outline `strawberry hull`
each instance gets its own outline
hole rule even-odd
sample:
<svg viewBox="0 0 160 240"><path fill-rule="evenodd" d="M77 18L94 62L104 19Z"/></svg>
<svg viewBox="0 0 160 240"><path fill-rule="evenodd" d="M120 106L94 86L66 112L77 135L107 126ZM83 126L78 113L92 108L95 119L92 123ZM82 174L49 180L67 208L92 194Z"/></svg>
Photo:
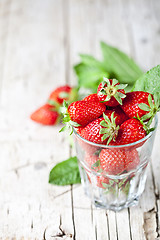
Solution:
<svg viewBox="0 0 160 240"><path fill-rule="evenodd" d="M98 144L88 141L78 134L74 128L75 142L77 155L79 162L79 166L81 175L82 183L86 193L91 199L95 206L102 208L118 211L124 208L137 204L140 197L143 191L145 186L146 176L146 171L148 163L150 162L152 151L157 123L157 118L156 116L152 124L155 129L146 136L138 141L129 144L121 145L110 145Z"/></svg>

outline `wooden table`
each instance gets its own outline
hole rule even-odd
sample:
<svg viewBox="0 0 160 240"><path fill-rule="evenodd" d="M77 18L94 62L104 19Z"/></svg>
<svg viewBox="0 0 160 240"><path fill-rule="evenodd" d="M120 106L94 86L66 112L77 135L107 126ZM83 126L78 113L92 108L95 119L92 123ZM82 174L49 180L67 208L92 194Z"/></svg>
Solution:
<svg viewBox="0 0 160 240"><path fill-rule="evenodd" d="M57 163L68 158L72 153L65 135L58 133L60 126L52 127L45 127L32 122L29 118L30 113L46 101L50 92L56 87L67 83L75 86L77 80L71 67L79 61L78 53L88 53L101 58L99 42L102 40L122 50L135 59L144 71L160 63L160 0L136 0L132 1L122 0L84 0L0 0L0 166L0 239L42 239L111 240L146 240L160 239L160 146L160 127L158 127L153 154L152 161L148 170L148 177L146 187L138 206L118 212L107 211L96 209L92 206L90 200L84 195L82 187L79 185L60 187L47 184L50 169Z"/></svg>

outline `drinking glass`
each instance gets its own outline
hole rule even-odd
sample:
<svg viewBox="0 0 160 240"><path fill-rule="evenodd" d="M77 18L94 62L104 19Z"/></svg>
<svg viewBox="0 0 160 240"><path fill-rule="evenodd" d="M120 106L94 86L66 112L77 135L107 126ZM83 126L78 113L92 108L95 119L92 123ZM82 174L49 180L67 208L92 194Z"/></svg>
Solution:
<svg viewBox="0 0 160 240"><path fill-rule="evenodd" d="M140 197L145 187L146 178L147 176L146 171L149 161L150 163L153 146L157 125L158 119L156 115L151 125L155 131L150 132L147 136L140 140L136 142L130 144L124 145L114 146L98 144L88 141L82 137L77 133L76 129L74 129L74 137L80 172L81 177L81 181L84 189L85 194L89 197L96 207L117 211L137 204ZM115 159L114 164L115 171L110 171L110 161L109 163L110 156L114 156ZM108 155L108 162L105 158L105 162L102 167L100 159L102 155L106 157L106 159ZM117 164L115 163L123 156L123 161ZM105 168L103 167L105 164Z"/></svg>

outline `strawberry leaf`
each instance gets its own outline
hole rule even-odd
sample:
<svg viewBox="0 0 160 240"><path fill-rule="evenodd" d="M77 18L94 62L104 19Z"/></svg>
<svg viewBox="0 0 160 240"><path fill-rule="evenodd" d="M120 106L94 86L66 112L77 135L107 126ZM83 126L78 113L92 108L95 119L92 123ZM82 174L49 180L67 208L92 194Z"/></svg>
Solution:
<svg viewBox="0 0 160 240"><path fill-rule="evenodd" d="M118 102L121 106L122 104L122 100L118 93L118 91L114 96L114 97Z"/></svg>
<svg viewBox="0 0 160 240"><path fill-rule="evenodd" d="M142 110L146 111L150 111L150 107L146 104L145 103L141 103L137 106Z"/></svg>
<svg viewBox="0 0 160 240"><path fill-rule="evenodd" d="M118 133L119 127L120 126L116 126L115 119L117 118L114 118L114 111L111 115L111 121L108 116L105 115L105 113L103 113L104 120L101 121L100 124L103 128L100 129L99 133L103 135L102 137L102 141L106 140L108 138L107 144L108 144L112 141L111 140L115 141L115 139Z"/></svg>
<svg viewBox="0 0 160 240"><path fill-rule="evenodd" d="M107 121L102 120L100 123L100 125L104 127L108 127L108 123L105 122Z"/></svg>
<svg viewBox="0 0 160 240"><path fill-rule="evenodd" d="M109 136L109 134L104 134L102 137L102 139L103 141L107 139Z"/></svg>
<svg viewBox="0 0 160 240"><path fill-rule="evenodd" d="M118 89L124 89L129 85L127 84L120 84L115 87Z"/></svg>
<svg viewBox="0 0 160 240"><path fill-rule="evenodd" d="M100 166L100 160L99 159L93 164L92 164L91 168L94 169Z"/></svg>
<svg viewBox="0 0 160 240"><path fill-rule="evenodd" d="M69 93L67 92L60 92L59 97L62 98L68 98L69 97Z"/></svg>
<svg viewBox="0 0 160 240"><path fill-rule="evenodd" d="M69 122L72 126L77 127L82 126L76 122L72 121L71 119Z"/></svg>

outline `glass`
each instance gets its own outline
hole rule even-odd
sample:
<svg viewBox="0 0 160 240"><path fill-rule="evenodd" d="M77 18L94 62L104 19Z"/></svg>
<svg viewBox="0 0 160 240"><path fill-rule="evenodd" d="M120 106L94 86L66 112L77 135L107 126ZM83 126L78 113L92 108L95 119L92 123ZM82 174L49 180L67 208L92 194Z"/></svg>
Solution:
<svg viewBox="0 0 160 240"><path fill-rule="evenodd" d="M116 211L135 205L138 203L139 198L144 190L147 175L146 172L147 166L150 161L151 157L157 124L158 120L157 115L154 119L152 124L155 130L151 132L144 138L134 143L118 146L109 146L97 144L88 141L83 138L74 130L74 136L77 155L79 162L79 166L81 178L82 185L83 185L85 194L90 197L95 206L100 208L109 209ZM108 163L106 163L105 167L100 164L99 158L103 159L105 156L105 161L109 161L110 156L114 156L115 162L121 159L121 160L118 164L118 166L114 165L114 171L110 171L110 163L107 169Z"/></svg>

